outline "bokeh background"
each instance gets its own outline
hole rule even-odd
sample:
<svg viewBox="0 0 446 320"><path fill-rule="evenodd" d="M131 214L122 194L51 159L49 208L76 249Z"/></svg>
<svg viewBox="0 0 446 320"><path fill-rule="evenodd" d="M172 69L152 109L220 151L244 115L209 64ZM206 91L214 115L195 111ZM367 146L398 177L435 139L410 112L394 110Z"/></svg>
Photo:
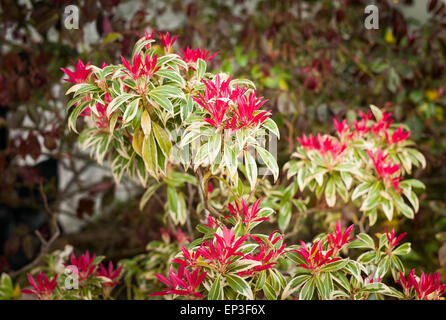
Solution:
<svg viewBox="0 0 446 320"><path fill-rule="evenodd" d="M394 114L395 121L406 123L412 129L412 137L427 160L428 167L413 174L428 186L421 198L421 207L414 220L404 220L398 227L400 232L406 231L414 249L404 262L410 267L422 267L425 272L441 271L444 283L446 276L446 46L446 3L442 1L361 1L335 0L331 1L265 0L172 0L34 1L0 0L0 271L20 275L20 270L40 255L41 241L34 231L39 230L44 240L49 240L58 227L61 232L51 247L62 248L68 243L80 251L88 249L116 261L143 253L149 240L159 239L164 200L162 193L156 195L141 213L138 209L138 202L143 190L126 179L119 186L115 185L108 168L100 167L76 146L76 135L67 131L65 107L65 85L60 67L72 67L78 58L100 66L104 62L119 63L121 55L128 57L139 33L153 30L180 35L175 45L176 50L200 46L218 54L210 63L210 69L252 79L265 98L281 131L278 159L280 166L287 161L297 142L296 137L305 133L332 132L332 117L353 118L358 109L366 110L369 104L385 107ZM71 3L79 6L79 29L67 30L63 23L64 8ZM366 30L364 7L376 3L379 8L379 30ZM52 221L49 212L58 213L56 222ZM392 222L381 227L393 227Z"/></svg>

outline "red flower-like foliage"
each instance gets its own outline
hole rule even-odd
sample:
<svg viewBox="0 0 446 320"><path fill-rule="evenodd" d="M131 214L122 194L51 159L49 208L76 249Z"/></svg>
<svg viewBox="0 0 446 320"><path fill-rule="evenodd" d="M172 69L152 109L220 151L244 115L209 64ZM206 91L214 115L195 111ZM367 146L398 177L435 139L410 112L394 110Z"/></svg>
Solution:
<svg viewBox="0 0 446 320"><path fill-rule="evenodd" d="M372 128L371 128L373 133L375 136L379 136L386 133L392 122L391 117L391 113L383 112L382 117L380 120L373 124Z"/></svg>
<svg viewBox="0 0 446 320"><path fill-rule="evenodd" d="M248 235L245 235L236 240L235 239L234 228L228 230L224 224L222 229L223 233L223 237L214 232L215 241L210 241L204 240L204 242L201 246L197 251L202 257L210 261L211 264L216 264L218 261L221 270L224 270L226 266L234 262L230 259L236 256L243 256L242 252L238 252L242 243L247 239Z"/></svg>
<svg viewBox="0 0 446 320"><path fill-rule="evenodd" d="M260 107L268 100L262 100L263 97L257 98L253 90L246 96L247 88L237 86L231 90L230 83L232 76L223 82L218 74L213 81L202 80L206 87L205 89L204 96L200 94L193 99L211 114L213 118L205 118L203 119L215 127L219 127L224 123L226 111L228 110L230 101L235 105L232 116L226 119L226 128L233 130L253 125L261 125L269 115L269 111L259 111ZM236 128L237 121L242 123Z"/></svg>
<svg viewBox="0 0 446 320"><path fill-rule="evenodd" d="M364 277L364 284L368 284L381 282L382 278L373 278L373 276L367 276L369 277Z"/></svg>
<svg viewBox="0 0 446 320"><path fill-rule="evenodd" d="M149 296L159 296L172 294L197 297L198 298L203 298L202 294L198 292L198 288L203 281L207 273L205 272L201 274L199 269L194 270L192 274L183 266L185 265L180 265L176 274L172 265L169 272L169 279L161 274L157 273L155 274L159 281L167 285L168 287L159 292L149 294Z"/></svg>
<svg viewBox="0 0 446 320"><path fill-rule="evenodd" d="M193 252L195 251L190 251L186 248L183 246L182 245L183 258L184 256L185 260L179 259L177 258L172 260L172 262L175 262L181 265L188 266L194 269L197 267L197 261L200 256L200 252L199 251Z"/></svg>
<svg viewBox="0 0 446 320"><path fill-rule="evenodd" d="M345 139L347 133L350 129L351 125L347 125L347 120L339 121L337 119L333 119L333 122L336 129L341 139ZM353 133L348 136L347 135L347 140L350 139L353 134Z"/></svg>
<svg viewBox="0 0 446 320"><path fill-rule="evenodd" d="M396 129L390 137L389 136L386 130L385 135L388 144L391 145L407 140L409 138L411 131L404 131L403 125L402 127L401 125L397 130Z"/></svg>
<svg viewBox="0 0 446 320"><path fill-rule="evenodd" d="M90 253L87 249L86 253L82 254L77 260L73 252L70 261L72 266L75 266L77 269L77 273L81 282L83 282L89 278L96 270L97 268L97 264L93 264L96 255L94 255L90 257ZM64 264L67 268L70 265L64 263Z"/></svg>
<svg viewBox="0 0 446 320"><path fill-rule="evenodd" d="M204 108L211 114L212 118L203 118L203 120L207 122L216 128L219 128L223 123L227 111L229 107L229 102L225 102L222 100L218 99L212 104L213 103L208 103L205 105L203 105L203 109Z"/></svg>
<svg viewBox="0 0 446 320"><path fill-rule="evenodd" d="M148 34L147 29L144 34L144 39L147 41L149 40L153 40L155 32L155 29L153 29L150 35ZM149 44L146 44L145 46L148 50L151 46L150 42ZM139 33L137 33L140 38L143 38L143 36L139 35Z"/></svg>
<svg viewBox="0 0 446 320"><path fill-rule="evenodd" d="M175 42L178 36L178 35L173 37L173 39L170 35L168 31L166 34L159 33L161 37L161 41L163 45L164 49L166 53L170 52L171 48Z"/></svg>
<svg viewBox="0 0 446 320"><path fill-rule="evenodd" d="M204 95L198 94L198 97L193 97L194 100L202 107L211 114L211 118L203 118L203 120L207 122L213 126L217 128L221 127L226 119L225 117L226 113L229 108L229 100L232 96L232 91L229 85L231 80L231 77L224 81L223 82L218 74L214 80L214 81L207 80L202 80L205 85Z"/></svg>
<svg viewBox="0 0 446 320"><path fill-rule="evenodd" d="M126 73L136 81L143 75L144 75L148 78L152 77L161 67L156 67L157 61L157 54L155 54L152 59L149 54L145 58L144 62L139 54L134 56L132 65L121 55L121 59L124 66L127 70Z"/></svg>
<svg viewBox="0 0 446 320"><path fill-rule="evenodd" d="M344 232L342 232L341 221L339 220L336 225L334 232L334 234L329 232L327 236L330 248L334 249L339 250L346 244L354 239L353 237L349 238L350 235L353 229L354 225L350 225Z"/></svg>
<svg viewBox="0 0 446 320"><path fill-rule="evenodd" d="M58 274L56 274L52 280L49 280L45 274L40 271L37 277L37 281L28 273L27 275L29 283L34 290L27 289L23 289L22 292L28 294L32 294L37 295L38 299L43 300L48 300L52 298L52 292L56 289L57 285L57 280Z"/></svg>
<svg viewBox="0 0 446 320"><path fill-rule="evenodd" d="M395 237L395 231L393 228L390 234L386 228L386 236L388 241L389 247L390 251L391 250L397 246L398 246L400 242L404 237L407 233L405 232L401 234L397 237Z"/></svg>
<svg viewBox="0 0 446 320"><path fill-rule="evenodd" d="M112 287L116 286L119 282L114 280L118 279L121 273L123 266L122 264L119 268L118 268L114 270L113 264L110 260L107 270L102 263L99 265L99 269L96 273L97 276L101 276L109 279L111 280L107 282L103 282L104 287Z"/></svg>
<svg viewBox="0 0 446 320"><path fill-rule="evenodd" d="M348 147L343 143L341 144L338 140L332 137L328 136L324 138L319 134L314 137L310 134L309 136L303 135L302 138L297 138L303 147L308 150L316 150L320 152L324 157L328 153L330 153L334 159L338 158L344 151Z"/></svg>
<svg viewBox="0 0 446 320"><path fill-rule="evenodd" d="M78 84L86 82L87 79L91 72L91 70L86 68L90 65L89 61L86 65L79 59L75 69L75 72L70 71L70 70L65 68L61 68L61 69L68 77L69 78L63 80L74 83Z"/></svg>
<svg viewBox="0 0 446 320"><path fill-rule="evenodd" d="M440 279L440 273L438 272L431 274L425 274L423 271L418 281L415 275L415 268L408 273L407 280L401 270L399 274L401 278L397 281L403 288L405 295L408 296L410 295L411 289L414 289L417 296L419 300L438 300L445 292L446 288L446 284L441 284Z"/></svg>
<svg viewBox="0 0 446 320"><path fill-rule="evenodd" d="M303 257L307 264L300 264L301 267L314 271L327 264L340 260L340 258L332 258L334 251L334 247L324 253L322 245L322 242L318 241L314 242L310 248L307 248L305 242L301 241L301 248L296 252Z"/></svg>
<svg viewBox="0 0 446 320"><path fill-rule="evenodd" d="M390 183L395 189L395 190L399 192L399 181L403 178L399 177L391 177L398 172L400 168L400 164L393 164L391 159L388 163L385 161L388 155L384 155L384 151L382 151L378 148L376 152L376 158L371 150L367 150L367 153L372 160L376 171L379 175L383 179L385 183Z"/></svg>
<svg viewBox="0 0 446 320"><path fill-rule="evenodd" d="M95 118L96 122L95 121L97 127L103 129L107 129L108 127L108 120L107 113L106 113L109 103L113 100L107 92L104 97L105 106L99 103L96 104L96 109L97 113L94 113ZM92 111L90 107L88 107L79 115L82 116L90 116L92 115ZM121 118L123 117L118 117Z"/></svg>
<svg viewBox="0 0 446 320"><path fill-rule="evenodd" d="M262 101L263 97L256 98L255 92L251 91L247 97L245 94L239 95L236 99L236 108L234 109L234 113L237 117L244 127L248 127L252 125L261 125L268 117L270 113L269 111L262 111L256 112L261 108L263 104L269 100L263 100Z"/></svg>
<svg viewBox="0 0 446 320"><path fill-rule="evenodd" d="M283 240L283 236L274 231L268 238L268 242L265 243L262 239L256 236L251 235L251 238L255 240L260 246L260 252L256 255L246 254L245 258L261 262L261 265L257 265L250 269L239 273L239 276L250 275L254 272L258 272L264 270L273 268L273 266L277 264L277 259L282 255L291 250L286 250L286 243L283 243L278 250L275 246L276 242Z"/></svg>
<svg viewBox="0 0 446 320"><path fill-rule="evenodd" d="M204 97L199 95L202 101L209 101L213 99L224 98L234 100L235 97L233 91L230 86L230 83L232 79L232 76L228 77L228 79L222 81L218 73L213 81L209 80L201 80L205 84L205 88ZM247 91L245 90L242 92L237 91L238 94L243 94Z"/></svg>
<svg viewBox="0 0 446 320"><path fill-rule="evenodd" d="M259 206L261 199L256 200L249 210L245 200L243 198L241 206L235 201L235 208L232 204L228 204L228 207L232 215L225 216L225 219L230 217L234 217L238 220L242 219L243 223L248 226L254 222L268 220L268 217L256 217L260 210Z"/></svg>
<svg viewBox="0 0 446 320"><path fill-rule="evenodd" d="M217 55L217 52L210 55L210 51L203 49L202 50L199 46L197 49L192 49L188 46L186 50L182 50L182 58L187 64L193 68L195 68L195 65L199 58L200 58L207 62Z"/></svg>
<svg viewBox="0 0 446 320"><path fill-rule="evenodd" d="M208 216L207 221L207 223L201 223L205 226L211 229L217 229L219 225L219 222L217 218L214 218L210 216Z"/></svg>
<svg viewBox="0 0 446 320"><path fill-rule="evenodd" d="M177 242L181 245L185 243L190 241L190 237L185 233L178 227L175 233L170 230L167 230L167 231L162 228L160 230L163 240L164 238L166 242L169 242L170 240L170 236L172 236L174 237L176 242Z"/></svg>
<svg viewBox="0 0 446 320"><path fill-rule="evenodd" d="M182 244L190 241L190 237L178 227L176 233L174 234L175 238L175 239L180 245Z"/></svg>
<svg viewBox="0 0 446 320"><path fill-rule="evenodd" d="M234 131L243 127L247 127L253 125L261 125L269 115L269 111L257 111L267 100L262 101L262 98L256 98L255 93L251 91L249 95L246 95L247 89L244 87L235 86L232 90L230 86L231 76L226 80L222 81L218 74L213 81L207 80L202 80L206 87L203 95L198 93L198 97L192 97L196 102L211 114L211 118L204 118L205 121L217 128L222 127L226 122L226 128ZM235 105L233 109L230 108L230 101ZM232 110L232 114L227 114L228 110ZM237 127L237 120L241 123Z"/></svg>

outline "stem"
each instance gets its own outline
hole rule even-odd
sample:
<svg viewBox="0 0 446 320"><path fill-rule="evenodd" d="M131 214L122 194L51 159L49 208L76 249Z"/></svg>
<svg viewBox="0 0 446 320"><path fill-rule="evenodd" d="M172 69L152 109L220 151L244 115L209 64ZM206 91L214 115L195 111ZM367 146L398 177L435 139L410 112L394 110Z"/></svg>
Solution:
<svg viewBox="0 0 446 320"><path fill-rule="evenodd" d="M203 176L200 168L199 167L195 173L195 176L197 180L200 199L203 205L206 215L210 213L214 215L214 216L218 216L222 217L224 216L209 205L208 200L207 189L205 193L202 187L203 187Z"/></svg>
<svg viewBox="0 0 446 320"><path fill-rule="evenodd" d="M41 194L42 199L44 203L45 210L50 214L51 220L50 231L52 235L50 239L47 242L38 230L34 230L37 236L42 243L40 252L36 259L35 259L29 264L14 272L10 273L10 277L14 277L36 266L45 256L48 252L50 248L55 241L60 235L60 230L57 221L57 214L52 210L50 208L47 201L47 198L43 190L43 183L41 180L39 190Z"/></svg>

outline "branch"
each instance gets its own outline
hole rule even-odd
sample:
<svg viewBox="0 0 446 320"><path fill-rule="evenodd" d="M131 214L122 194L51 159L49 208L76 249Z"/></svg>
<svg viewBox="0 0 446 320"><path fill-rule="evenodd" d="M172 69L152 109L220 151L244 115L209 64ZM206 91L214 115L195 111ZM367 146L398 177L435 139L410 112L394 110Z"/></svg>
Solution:
<svg viewBox="0 0 446 320"><path fill-rule="evenodd" d="M211 206L209 205L208 200L207 192L204 192L203 188L203 176L201 170L201 168L197 168L199 169L195 172L195 176L197 180L200 199L203 205L204 210L207 215L210 213L214 215L214 216L218 216L223 217L223 215L217 211Z"/></svg>
<svg viewBox="0 0 446 320"><path fill-rule="evenodd" d="M15 277L20 274L28 270L33 268L38 265L48 252L52 245L59 236L60 234L60 230L57 221L57 214L52 210L50 208L48 204L47 198L43 190L43 183L41 180L39 189L44 205L45 210L50 214L51 218L50 231L52 234L51 238L47 241L38 230L35 230L35 233L41 242L41 247L39 255L35 258L32 262L18 270L11 273L10 274L11 277Z"/></svg>

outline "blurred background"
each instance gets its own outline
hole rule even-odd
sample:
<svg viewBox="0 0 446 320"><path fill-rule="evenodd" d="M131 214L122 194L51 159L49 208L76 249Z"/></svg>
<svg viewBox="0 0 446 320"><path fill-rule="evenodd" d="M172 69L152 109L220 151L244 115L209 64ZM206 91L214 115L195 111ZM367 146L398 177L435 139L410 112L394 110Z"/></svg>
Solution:
<svg viewBox="0 0 446 320"><path fill-rule="evenodd" d="M81 251L87 249L116 261L143 253L149 241L160 238L161 217L165 200L161 194L155 196L142 212L137 208L142 189L126 179L118 186L114 184L109 168L101 167L76 145L76 136L68 131L66 124L64 75L60 68L73 66L79 59L97 65L120 62L120 55L128 57L136 41L145 30L178 34L175 50L200 46L218 54L210 63L210 70L226 72L253 80L265 98L281 131L279 147L279 166L287 161L297 142L296 138L304 133L333 132L332 117L355 118L356 111L374 104L393 112L395 121L405 123L412 129L412 137L427 160L428 167L413 174L428 186L421 198L421 207L414 220L403 221L399 231L406 231L414 249L405 262L410 268L422 265L425 272L440 271L446 277L446 69L446 3L442 1L379 1L379 30L366 30L364 8L375 1L218 0L140 0L64 1L0 0L0 272L16 274L39 255L42 241L52 240L52 248L62 248L68 243ZM64 23L64 9L71 3L79 7L79 29L67 29Z"/></svg>

